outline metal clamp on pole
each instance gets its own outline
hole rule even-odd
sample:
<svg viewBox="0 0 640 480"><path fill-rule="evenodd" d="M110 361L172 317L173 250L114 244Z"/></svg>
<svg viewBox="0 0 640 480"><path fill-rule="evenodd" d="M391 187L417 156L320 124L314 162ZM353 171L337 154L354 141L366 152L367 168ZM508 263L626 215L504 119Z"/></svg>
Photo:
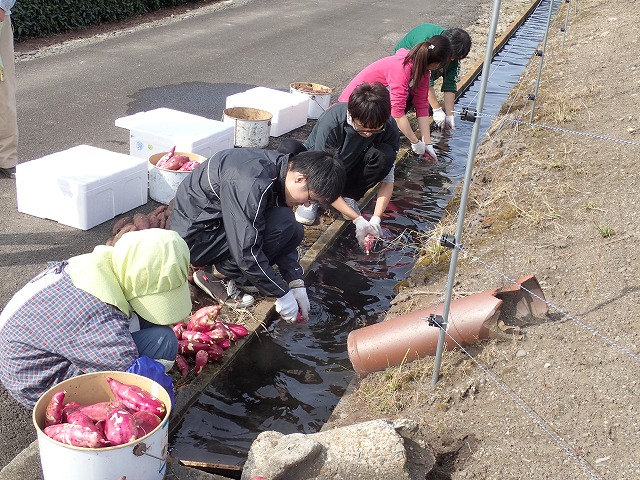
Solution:
<svg viewBox="0 0 640 480"><path fill-rule="evenodd" d="M472 122L476 122L475 121L477 117L477 111L473 110L471 111L470 112L468 108L463 108L462 113L461 111L460 117L463 121L464 120Z"/></svg>
<svg viewBox="0 0 640 480"><path fill-rule="evenodd" d="M440 239L440 245L451 249L455 248L457 246L457 242L454 235L447 234L443 234Z"/></svg>
<svg viewBox="0 0 640 480"><path fill-rule="evenodd" d="M446 323L444 319L441 315L436 315L432 313L427 319L428 323L429 326L434 327L443 328L441 327L446 327Z"/></svg>

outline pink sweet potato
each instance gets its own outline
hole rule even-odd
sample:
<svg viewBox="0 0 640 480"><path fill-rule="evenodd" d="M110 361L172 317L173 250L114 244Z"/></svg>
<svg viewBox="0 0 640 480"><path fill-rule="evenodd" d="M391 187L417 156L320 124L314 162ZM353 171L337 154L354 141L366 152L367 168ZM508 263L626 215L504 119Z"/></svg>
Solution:
<svg viewBox="0 0 640 480"><path fill-rule="evenodd" d="M116 235L125 225L134 223L133 222L133 220L132 216L125 216L116 221L112 228L112 235Z"/></svg>
<svg viewBox="0 0 640 480"><path fill-rule="evenodd" d="M211 345L199 342L195 342L184 340L178 340L178 353L182 355L189 356L194 356L199 350L205 350Z"/></svg>
<svg viewBox="0 0 640 480"><path fill-rule="evenodd" d="M145 230L150 228L150 225L149 220L146 214L140 213L136 213L133 217L133 223L136 227L137 230Z"/></svg>
<svg viewBox="0 0 640 480"><path fill-rule="evenodd" d="M66 422L66 417L67 413L76 409L83 406L79 403L80 402L70 401L63 406L62 413L62 423Z"/></svg>
<svg viewBox="0 0 640 480"><path fill-rule="evenodd" d="M127 385L107 376L107 382L116 399L125 407L134 411L147 411L155 414L162 418L166 413L166 407L162 401L145 390L135 385Z"/></svg>
<svg viewBox="0 0 640 480"><path fill-rule="evenodd" d="M241 338L246 336L250 334L248 330L245 326L238 324L225 322L221 322L227 327L232 331L233 331L237 338Z"/></svg>
<svg viewBox="0 0 640 480"><path fill-rule="evenodd" d="M45 426L47 427L52 425L59 424L62 422L64 404L63 404L66 393L65 389L55 393L48 404L45 413Z"/></svg>
<svg viewBox="0 0 640 480"><path fill-rule="evenodd" d="M165 162L160 165L160 168L175 171L179 170L181 166L190 160L188 156L182 155L174 155ZM158 164L155 165L158 166Z"/></svg>
<svg viewBox="0 0 640 480"><path fill-rule="evenodd" d="M179 171L191 171L195 169L196 167L200 165L200 163L196 161L186 161L179 169Z"/></svg>
<svg viewBox="0 0 640 480"><path fill-rule="evenodd" d="M219 341L226 338L229 339L232 333L230 335L230 330L223 326L220 322L216 322L216 325L210 330L205 333L215 342Z"/></svg>
<svg viewBox="0 0 640 480"><path fill-rule="evenodd" d="M180 373L182 378L185 379L188 375L190 369L189 364L185 357L182 355L178 353L176 356L175 364L177 367Z"/></svg>
<svg viewBox="0 0 640 480"><path fill-rule="evenodd" d="M368 256L371 252L376 240L372 233L368 233L365 237L363 241L363 249Z"/></svg>
<svg viewBox="0 0 640 480"><path fill-rule="evenodd" d="M187 325L187 330L206 332L214 328L218 315L221 309L221 305L211 305L200 308L192 314Z"/></svg>
<svg viewBox="0 0 640 480"><path fill-rule="evenodd" d="M78 410L71 410L65 415L65 419L67 423L75 424L80 425L92 427L95 425L94 421L87 415L83 413Z"/></svg>
<svg viewBox="0 0 640 480"><path fill-rule="evenodd" d="M226 338L216 342L216 346L217 345L224 350L229 349L232 344L230 340L231 339Z"/></svg>
<svg viewBox="0 0 640 480"><path fill-rule="evenodd" d="M220 346L216 344L213 344L209 346L206 351L208 355L210 361L217 361L221 359L224 353L224 351Z"/></svg>
<svg viewBox="0 0 640 480"><path fill-rule="evenodd" d="M136 427L137 437L138 439L150 433L160 424L162 420L156 415L150 412L135 412L133 415Z"/></svg>
<svg viewBox="0 0 640 480"><path fill-rule="evenodd" d="M216 322L216 327L222 329L222 330L227 338L228 338L233 342L234 342L238 339L237 338L236 334L224 323L220 321Z"/></svg>
<svg viewBox="0 0 640 480"><path fill-rule="evenodd" d="M180 340L182 339L182 335L183 333L186 329L186 324L182 322L178 322L174 324L173 323L172 328L177 339Z"/></svg>
<svg viewBox="0 0 640 480"><path fill-rule="evenodd" d="M120 238L125 234L128 232L137 230L136 226L132 223L130 223L121 228L118 232L114 237L113 241L113 245L115 245Z"/></svg>
<svg viewBox="0 0 640 480"><path fill-rule="evenodd" d="M123 408L114 408L108 412L106 421L104 427L105 437L113 446L129 443L137 438L137 426L133 414Z"/></svg>
<svg viewBox="0 0 640 480"><path fill-rule="evenodd" d="M102 435L95 426L91 427L74 424L66 423L64 424L58 424L49 426L44 429L44 433L51 438L62 443L79 447L92 448L100 448L108 445L108 443L103 435Z"/></svg>
<svg viewBox="0 0 640 480"><path fill-rule="evenodd" d="M157 207L150 213L157 215L158 217L159 215L164 213L167 209L167 205L161 205Z"/></svg>
<svg viewBox="0 0 640 480"><path fill-rule="evenodd" d="M174 145L171 149L160 158L156 163L156 167L160 168L164 168L164 166L168 160L174 156L176 146Z"/></svg>
<svg viewBox="0 0 640 480"><path fill-rule="evenodd" d="M187 341L203 343L207 344L211 344L215 343L215 339L208 335L208 332L203 332L188 330L184 330L182 333L182 339Z"/></svg>
<svg viewBox="0 0 640 480"><path fill-rule="evenodd" d="M153 213L149 213L147 216L149 224L149 228L159 228L160 226L160 220L157 215Z"/></svg>
<svg viewBox="0 0 640 480"><path fill-rule="evenodd" d="M209 355L207 350L201 350L196 353L195 360L194 375L197 376L200 374L208 362L209 360Z"/></svg>
<svg viewBox="0 0 640 480"><path fill-rule="evenodd" d="M105 420L107 415L108 410L117 405L112 402L106 401L104 402L100 402L90 405L77 407L75 410L87 416L95 422L97 422ZM70 413L70 411L66 413L67 417Z"/></svg>

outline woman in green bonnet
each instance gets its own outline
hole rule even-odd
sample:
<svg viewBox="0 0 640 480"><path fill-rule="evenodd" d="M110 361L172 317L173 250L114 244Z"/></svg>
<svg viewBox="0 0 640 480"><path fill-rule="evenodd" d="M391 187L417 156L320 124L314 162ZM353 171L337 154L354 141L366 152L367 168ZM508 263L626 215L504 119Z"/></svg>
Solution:
<svg viewBox="0 0 640 480"><path fill-rule="evenodd" d="M192 307L187 280L189 253L187 245L176 232L159 228L126 233L113 247L99 246L90 253L71 258L67 261L50 262L47 268L14 295L0 315L0 381L17 401L31 408L43 393L55 384L80 374L108 370L126 371L138 357L145 355L164 364L166 369L171 368L177 352L177 340L170 325L187 317Z"/></svg>

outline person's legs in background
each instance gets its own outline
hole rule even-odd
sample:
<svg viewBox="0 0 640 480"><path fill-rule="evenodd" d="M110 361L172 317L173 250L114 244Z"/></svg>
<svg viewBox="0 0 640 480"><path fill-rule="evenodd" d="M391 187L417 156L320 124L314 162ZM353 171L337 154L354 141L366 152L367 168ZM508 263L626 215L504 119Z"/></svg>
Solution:
<svg viewBox="0 0 640 480"><path fill-rule="evenodd" d="M13 32L9 15L2 23L0 34L0 54L4 64L4 81L0 82L0 174L15 179L15 167L18 162L17 152L18 140L18 132L16 102L16 81L14 57L14 49Z"/></svg>
<svg viewBox="0 0 640 480"><path fill-rule="evenodd" d="M352 199L356 201L362 198L369 189L375 186L386 177L394 165L396 153L390 145L383 143L373 145L365 152L362 163L362 168L354 170L348 173L346 185L342 197Z"/></svg>

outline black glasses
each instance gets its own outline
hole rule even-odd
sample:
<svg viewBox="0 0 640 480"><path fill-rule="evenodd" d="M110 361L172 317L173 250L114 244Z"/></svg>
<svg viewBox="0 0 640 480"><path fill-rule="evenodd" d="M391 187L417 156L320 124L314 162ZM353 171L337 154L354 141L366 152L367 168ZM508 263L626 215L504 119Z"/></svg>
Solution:
<svg viewBox="0 0 640 480"><path fill-rule="evenodd" d="M311 205L318 202L311 199L310 194L310 190L307 181L306 185L307 189L307 195L308 199L305 205Z"/></svg>
<svg viewBox="0 0 640 480"><path fill-rule="evenodd" d="M348 124L353 128L355 132L361 135L373 135L381 133L385 131L385 125L377 129L373 129L357 128L356 123L352 117L349 111L347 111L346 119Z"/></svg>
<svg viewBox="0 0 640 480"><path fill-rule="evenodd" d="M378 129L358 129L354 127L353 127L355 132L361 135L373 135L381 133L385 131L385 126L382 127Z"/></svg>

